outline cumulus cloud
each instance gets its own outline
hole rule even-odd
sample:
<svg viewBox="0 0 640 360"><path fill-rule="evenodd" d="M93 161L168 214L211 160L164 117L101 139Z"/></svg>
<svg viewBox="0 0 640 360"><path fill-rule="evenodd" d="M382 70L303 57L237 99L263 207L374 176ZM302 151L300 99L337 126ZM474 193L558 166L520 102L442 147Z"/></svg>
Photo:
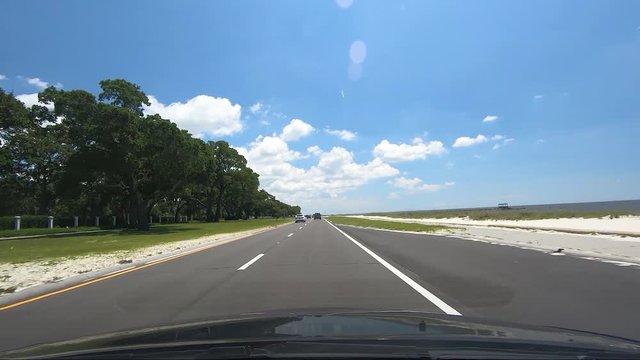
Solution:
<svg viewBox="0 0 640 360"><path fill-rule="evenodd" d="M329 151L324 151L318 146L307 147L307 152L314 155L317 160L316 164L308 168L304 168L294 165L293 161L301 159L304 155L290 149L287 143L280 136L260 136L247 147L238 147L238 152L247 158L248 165L260 175L261 186L285 202L298 203L302 205L320 202L329 199L337 199L344 193L355 189L375 179L396 176L400 171L377 158L365 163L356 162L352 153L341 147L334 147Z"/></svg>
<svg viewBox="0 0 640 360"><path fill-rule="evenodd" d="M493 141L499 141L505 138L503 137L505 136L501 135L498 134L491 137L492 142Z"/></svg>
<svg viewBox="0 0 640 360"><path fill-rule="evenodd" d="M455 182L446 182L443 184L430 184L424 183L420 178L414 178L398 177L388 182L394 187L412 191L418 191L435 192L455 185Z"/></svg>
<svg viewBox="0 0 640 360"><path fill-rule="evenodd" d="M467 147L483 143L487 141L487 137L481 134L478 134L475 138L463 136L464 137L459 137L457 138L452 146L457 148L458 147Z"/></svg>
<svg viewBox="0 0 640 360"><path fill-rule="evenodd" d="M398 162L411 161L425 158L432 155L439 155L445 153L446 151L442 142L438 141L434 141L424 142L422 138L416 137L418 138L413 139L412 144L406 144L402 143L398 144L391 143L385 139L375 146L373 153L375 157L388 162Z"/></svg>
<svg viewBox="0 0 640 360"><path fill-rule="evenodd" d="M197 137L202 137L207 134L216 136L231 135L239 132L243 130L243 126L241 120L241 106L238 104L232 104L230 100L206 95L199 95L192 98L184 103L180 102L176 102L166 105L162 103L153 96L149 96L150 106L144 106L144 114L157 114L176 123L180 128L188 130Z"/></svg>
<svg viewBox="0 0 640 360"><path fill-rule="evenodd" d="M307 152L312 154L318 156L322 153L322 151L320 147L316 145L312 146L307 148Z"/></svg>
<svg viewBox="0 0 640 360"><path fill-rule="evenodd" d="M289 124L284 127L280 136L281 139L285 141L296 141L312 133L315 129L309 124L299 119L292 119Z"/></svg>
<svg viewBox="0 0 640 360"><path fill-rule="evenodd" d="M1 74L0 75L0 80L6 80L7 78L5 75Z"/></svg>
<svg viewBox="0 0 640 360"><path fill-rule="evenodd" d="M540 95L540 94L538 95L534 95L533 98L534 101L538 101L543 99L544 97L544 95Z"/></svg>
<svg viewBox="0 0 640 360"><path fill-rule="evenodd" d="M343 140L347 141L351 141L355 139L357 135L356 133L346 130L337 130L325 129L325 132L332 135L336 136Z"/></svg>
<svg viewBox="0 0 640 360"><path fill-rule="evenodd" d="M483 123L492 122L500 118L496 115L488 115L484 117L482 121Z"/></svg>
<svg viewBox="0 0 640 360"><path fill-rule="evenodd" d="M51 111L54 109L54 105L51 103L43 103L39 102L38 97L38 93L34 93L30 94L26 94L16 95L15 98L20 101L26 106L24 107L30 108L34 105L38 105L43 106L47 108Z"/></svg>

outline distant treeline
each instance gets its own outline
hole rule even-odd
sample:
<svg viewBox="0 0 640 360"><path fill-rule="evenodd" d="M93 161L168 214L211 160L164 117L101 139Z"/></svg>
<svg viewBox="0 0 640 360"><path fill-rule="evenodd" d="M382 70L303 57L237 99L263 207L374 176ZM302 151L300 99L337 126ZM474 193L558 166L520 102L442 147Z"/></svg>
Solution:
<svg viewBox="0 0 640 360"><path fill-rule="evenodd" d="M149 229L149 214L178 217L184 215L212 221L266 216L281 217L300 213L300 207L283 203L264 190L259 190L259 175L247 166L246 159L224 141L204 141L195 138L172 122L157 115L143 115L143 104L149 105L149 100L138 86L122 79L100 81L101 92L97 97L84 90L63 91L50 86L38 95L40 103L53 105L53 109L38 105L27 108L11 94L0 88L0 216L27 215L78 216L82 219L90 219L96 216L116 216L129 219L130 226L143 230Z"/></svg>

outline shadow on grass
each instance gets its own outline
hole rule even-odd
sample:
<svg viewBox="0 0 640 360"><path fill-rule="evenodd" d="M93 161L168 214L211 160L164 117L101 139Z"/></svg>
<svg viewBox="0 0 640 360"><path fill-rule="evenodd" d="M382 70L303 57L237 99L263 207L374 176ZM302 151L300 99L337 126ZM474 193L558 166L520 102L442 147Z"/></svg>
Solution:
<svg viewBox="0 0 640 360"><path fill-rule="evenodd" d="M159 226L152 226L149 231L142 231L134 229L101 229L96 232L82 232L62 234L55 233L49 234L25 235L26 236L32 236L34 237L29 237L14 239L0 239L0 241L4 241L17 240L24 241L40 239L54 239L82 237L101 237L113 235L122 235L131 236L163 234L177 233L186 230L182 227L173 225L163 225ZM189 227L189 230L198 230L202 227L197 227Z"/></svg>

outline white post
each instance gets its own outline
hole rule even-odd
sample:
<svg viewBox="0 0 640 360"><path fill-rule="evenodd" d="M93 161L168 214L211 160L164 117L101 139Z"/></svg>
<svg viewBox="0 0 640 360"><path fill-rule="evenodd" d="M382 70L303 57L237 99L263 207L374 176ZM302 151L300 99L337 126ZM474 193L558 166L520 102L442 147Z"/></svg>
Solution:
<svg viewBox="0 0 640 360"><path fill-rule="evenodd" d="M162 222L162 215L159 215L158 223L161 224Z"/></svg>
<svg viewBox="0 0 640 360"><path fill-rule="evenodd" d="M127 219L126 217L127 225L130 225L130 214L127 214Z"/></svg>
<svg viewBox="0 0 640 360"><path fill-rule="evenodd" d="M100 226L100 218L99 216L95 216L95 226L98 227Z"/></svg>
<svg viewBox="0 0 640 360"><path fill-rule="evenodd" d="M15 221L15 230L20 230L21 226L21 216L16 216L14 217Z"/></svg>
<svg viewBox="0 0 640 360"><path fill-rule="evenodd" d="M77 228L79 223L79 218L78 216L74 216L74 227Z"/></svg>
<svg viewBox="0 0 640 360"><path fill-rule="evenodd" d="M112 224L115 228L116 224L116 216L112 216Z"/></svg>
<svg viewBox="0 0 640 360"><path fill-rule="evenodd" d="M50 230L51 229L53 228L53 216L48 216L48 219L47 226Z"/></svg>
<svg viewBox="0 0 640 360"><path fill-rule="evenodd" d="M153 222L153 218L151 215L149 218L149 224L152 224Z"/></svg>

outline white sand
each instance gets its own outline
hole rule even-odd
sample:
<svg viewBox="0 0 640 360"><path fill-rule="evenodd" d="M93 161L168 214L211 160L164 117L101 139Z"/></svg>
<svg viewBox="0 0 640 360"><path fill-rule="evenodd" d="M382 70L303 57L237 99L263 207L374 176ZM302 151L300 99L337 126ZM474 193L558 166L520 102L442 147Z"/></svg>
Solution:
<svg viewBox="0 0 640 360"><path fill-rule="evenodd" d="M393 218L381 216L366 216L366 218L405 222L412 222L430 224L462 225L479 226L492 226L515 227L530 228L561 231L575 231L601 233L614 233L640 236L640 216L624 216L617 218L610 219L609 217L597 218L567 218L535 220L471 220L467 218L457 218L435 219L427 218L421 219Z"/></svg>
<svg viewBox="0 0 640 360"><path fill-rule="evenodd" d="M242 232L212 235L195 239L174 242L128 251L122 251L105 254L91 255L73 258L64 258L46 261L38 261L16 264L0 264L0 289L16 288L16 292L37 285L55 282L80 274L96 271L119 265L122 260L134 262L160 255L168 255L201 245L206 244L223 243L229 240L245 237L266 230L263 228Z"/></svg>
<svg viewBox="0 0 640 360"><path fill-rule="evenodd" d="M636 265L640 264L640 237L623 234L640 234L640 217L626 217L618 219L558 219L523 221L477 221L465 219L404 219L375 216L357 216L366 218L392 221L431 224L455 225L458 229L448 232L441 232L437 234L466 240L479 241L495 244L506 245L547 252L552 252L562 248L564 253L575 255L593 260L617 263L622 266ZM558 229L570 231L580 231L593 232L594 234L580 234L558 231ZM599 232L619 233L623 235L603 234L595 234Z"/></svg>

